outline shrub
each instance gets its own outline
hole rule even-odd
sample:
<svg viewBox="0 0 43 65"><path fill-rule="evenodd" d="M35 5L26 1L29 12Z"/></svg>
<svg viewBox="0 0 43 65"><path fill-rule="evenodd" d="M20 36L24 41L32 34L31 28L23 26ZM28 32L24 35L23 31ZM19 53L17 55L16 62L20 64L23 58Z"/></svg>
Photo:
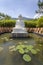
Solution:
<svg viewBox="0 0 43 65"><path fill-rule="evenodd" d="M15 26L15 22L17 21L14 20L0 20L0 27L14 27Z"/></svg>
<svg viewBox="0 0 43 65"><path fill-rule="evenodd" d="M43 27L43 17L40 18L36 20L37 19L33 20L24 20L25 26L26 27L32 28L39 27ZM15 27L16 20L8 19L3 19L5 20L0 20L0 27Z"/></svg>
<svg viewBox="0 0 43 65"><path fill-rule="evenodd" d="M33 27L31 28L36 27L36 22L30 21L25 21L25 27Z"/></svg>

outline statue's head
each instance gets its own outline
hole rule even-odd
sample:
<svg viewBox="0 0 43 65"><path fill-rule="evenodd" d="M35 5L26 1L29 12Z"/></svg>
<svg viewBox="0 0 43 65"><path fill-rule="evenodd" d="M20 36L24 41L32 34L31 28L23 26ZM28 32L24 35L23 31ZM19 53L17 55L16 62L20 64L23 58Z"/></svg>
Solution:
<svg viewBox="0 0 43 65"><path fill-rule="evenodd" d="M22 16L21 13L18 17L19 20L22 20Z"/></svg>

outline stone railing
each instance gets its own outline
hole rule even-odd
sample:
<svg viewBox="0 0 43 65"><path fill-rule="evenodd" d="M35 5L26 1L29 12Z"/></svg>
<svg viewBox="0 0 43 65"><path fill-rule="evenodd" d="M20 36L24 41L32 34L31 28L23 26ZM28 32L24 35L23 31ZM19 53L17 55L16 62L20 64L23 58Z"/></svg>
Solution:
<svg viewBox="0 0 43 65"><path fill-rule="evenodd" d="M26 28L28 32L32 32L36 33L43 34L43 28ZM0 33L3 33L10 32L14 29L11 27L0 27Z"/></svg>
<svg viewBox="0 0 43 65"><path fill-rule="evenodd" d="M43 28L27 28L28 33L29 32L33 32L36 33L43 34Z"/></svg>
<svg viewBox="0 0 43 65"><path fill-rule="evenodd" d="M10 31L12 31L12 27L0 27L0 33L12 32Z"/></svg>

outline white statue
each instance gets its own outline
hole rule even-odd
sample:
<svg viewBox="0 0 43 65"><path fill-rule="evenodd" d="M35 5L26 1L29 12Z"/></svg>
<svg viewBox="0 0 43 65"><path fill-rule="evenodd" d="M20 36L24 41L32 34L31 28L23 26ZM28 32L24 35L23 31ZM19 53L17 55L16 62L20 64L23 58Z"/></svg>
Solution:
<svg viewBox="0 0 43 65"><path fill-rule="evenodd" d="M15 28L21 28L25 27L25 24L24 24L22 16L20 15L18 18L18 19L16 23Z"/></svg>
<svg viewBox="0 0 43 65"><path fill-rule="evenodd" d="M15 38L15 35L17 37L22 36L22 37L27 35L27 31L25 27L24 20L23 22L23 17L21 15L17 18L19 19L17 20L14 28L13 29L12 34Z"/></svg>

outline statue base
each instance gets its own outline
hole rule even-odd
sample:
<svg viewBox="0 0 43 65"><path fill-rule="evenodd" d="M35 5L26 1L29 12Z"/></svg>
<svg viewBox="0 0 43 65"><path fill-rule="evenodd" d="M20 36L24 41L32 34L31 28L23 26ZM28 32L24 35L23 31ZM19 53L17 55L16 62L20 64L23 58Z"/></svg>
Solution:
<svg viewBox="0 0 43 65"><path fill-rule="evenodd" d="M12 36L10 37L17 38L23 38L28 37L28 33L12 33Z"/></svg>

